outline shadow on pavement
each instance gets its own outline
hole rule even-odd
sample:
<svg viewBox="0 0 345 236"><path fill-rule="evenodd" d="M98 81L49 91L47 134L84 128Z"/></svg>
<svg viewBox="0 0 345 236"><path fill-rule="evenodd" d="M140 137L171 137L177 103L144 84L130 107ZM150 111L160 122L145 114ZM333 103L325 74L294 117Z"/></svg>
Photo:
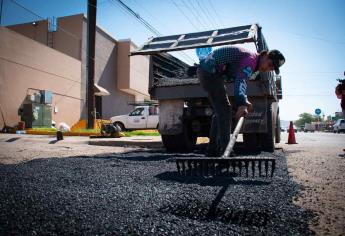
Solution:
<svg viewBox="0 0 345 236"><path fill-rule="evenodd" d="M155 176L157 178L164 181L168 181L181 183L186 184L198 184L202 186L218 186L239 185L255 186L258 185L270 185L270 180L238 179L232 178L237 176L229 177L212 177L206 178L200 177L194 176L196 177L188 177L179 175L177 171L173 171L171 172L164 172Z"/></svg>

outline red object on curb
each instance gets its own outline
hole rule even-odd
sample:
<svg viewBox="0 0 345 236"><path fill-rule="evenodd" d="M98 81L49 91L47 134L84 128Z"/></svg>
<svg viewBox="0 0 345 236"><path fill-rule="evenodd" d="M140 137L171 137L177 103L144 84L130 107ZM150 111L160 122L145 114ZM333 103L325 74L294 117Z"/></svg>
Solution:
<svg viewBox="0 0 345 236"><path fill-rule="evenodd" d="M295 134L293 126L293 122L291 120L290 122L289 132L288 143L286 144L297 144L295 137Z"/></svg>
<svg viewBox="0 0 345 236"><path fill-rule="evenodd" d="M24 130L25 128L25 122L21 121L19 122L18 123L18 130Z"/></svg>

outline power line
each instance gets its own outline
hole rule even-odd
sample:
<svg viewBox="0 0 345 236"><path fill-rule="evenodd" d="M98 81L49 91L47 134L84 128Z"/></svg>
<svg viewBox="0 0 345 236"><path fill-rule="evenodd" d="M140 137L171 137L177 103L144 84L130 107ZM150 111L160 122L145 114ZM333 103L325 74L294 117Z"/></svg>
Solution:
<svg viewBox="0 0 345 236"><path fill-rule="evenodd" d="M121 0L116 0L120 5L132 15L136 18L147 28L153 33L157 36L162 36L162 34L156 29L151 25L137 13L135 12Z"/></svg>
<svg viewBox="0 0 345 236"><path fill-rule="evenodd" d="M189 22L195 29L199 31L201 29L193 23L193 22L184 12L178 5L179 4L176 4L174 0L171 0L171 1L175 6L182 14Z"/></svg>
<svg viewBox="0 0 345 236"><path fill-rule="evenodd" d="M215 16L218 16L218 14L212 2L212 0L208 0L209 4L210 4L211 8L215 14ZM222 24L224 27L224 23L221 18L216 17L217 20L219 20L221 26Z"/></svg>
<svg viewBox="0 0 345 236"><path fill-rule="evenodd" d="M212 19L212 17L209 17L209 16L206 11L206 8L205 8L200 4L204 2L199 0L196 1L199 7L203 13L205 17L205 18L213 28L217 28L217 26Z"/></svg>
<svg viewBox="0 0 345 236"><path fill-rule="evenodd" d="M331 43L345 45L345 42L339 41L335 41L320 37L311 35L304 34L296 32L287 31L283 31L279 29L270 27L266 27L266 29L269 29L274 31L288 34L293 35L300 37L312 39L321 41Z"/></svg>
<svg viewBox="0 0 345 236"><path fill-rule="evenodd" d="M221 25L217 22L216 17L217 19L216 15L214 18L212 15L210 11L209 12L209 8L204 1L201 2L206 5L203 6L205 6L205 10L207 14L214 23L214 24L217 28L221 28Z"/></svg>
<svg viewBox="0 0 345 236"><path fill-rule="evenodd" d="M112 0L114 1L110 1L110 2L115 4L116 3L124 10L134 17L150 31L157 36L164 36L158 30L144 19L137 13L122 1L120 0ZM186 59L193 63L196 61L187 54L183 52L180 52Z"/></svg>
<svg viewBox="0 0 345 236"><path fill-rule="evenodd" d="M190 1L186 1L190 4L191 8L195 13L198 17L198 19L200 19L206 27L206 29L210 28L214 28L213 27L211 23L207 18L204 13L199 1L194 5L194 0L188 0Z"/></svg>
<svg viewBox="0 0 345 236"><path fill-rule="evenodd" d="M188 6L184 0L181 0L184 6L190 11L193 16L206 31L207 29L208 28L204 25L203 21L202 23L201 21L197 15L193 10L193 8L192 10L193 6L192 7L192 9L189 5ZM186 1L189 2L191 1Z"/></svg>

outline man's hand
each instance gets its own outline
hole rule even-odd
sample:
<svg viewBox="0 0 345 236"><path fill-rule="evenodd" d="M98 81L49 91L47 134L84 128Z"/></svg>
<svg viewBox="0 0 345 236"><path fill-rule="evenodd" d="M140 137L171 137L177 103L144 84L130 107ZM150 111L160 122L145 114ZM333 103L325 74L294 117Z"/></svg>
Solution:
<svg viewBox="0 0 345 236"><path fill-rule="evenodd" d="M244 117L248 114L248 110L247 106L242 106L238 107L236 114L236 119L238 119L243 116Z"/></svg>
<svg viewBox="0 0 345 236"><path fill-rule="evenodd" d="M236 114L236 119L238 119L243 116L244 117L249 113L247 112L252 112L253 110L253 108L252 104L248 101L247 100L246 105L238 107Z"/></svg>

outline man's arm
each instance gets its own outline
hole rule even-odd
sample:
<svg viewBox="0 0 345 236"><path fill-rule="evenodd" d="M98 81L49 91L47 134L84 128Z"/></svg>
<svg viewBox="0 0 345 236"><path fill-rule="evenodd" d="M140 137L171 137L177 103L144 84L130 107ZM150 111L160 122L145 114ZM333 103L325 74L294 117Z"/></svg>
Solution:
<svg viewBox="0 0 345 236"><path fill-rule="evenodd" d="M239 118L242 116L245 116L248 112L248 108L249 106L250 110L252 109L252 105L247 99L246 91L247 89L247 85L246 81L252 74L252 69L248 66L244 67L241 67L236 76L235 80L234 91L235 101L238 108L237 112L236 113L236 117Z"/></svg>

